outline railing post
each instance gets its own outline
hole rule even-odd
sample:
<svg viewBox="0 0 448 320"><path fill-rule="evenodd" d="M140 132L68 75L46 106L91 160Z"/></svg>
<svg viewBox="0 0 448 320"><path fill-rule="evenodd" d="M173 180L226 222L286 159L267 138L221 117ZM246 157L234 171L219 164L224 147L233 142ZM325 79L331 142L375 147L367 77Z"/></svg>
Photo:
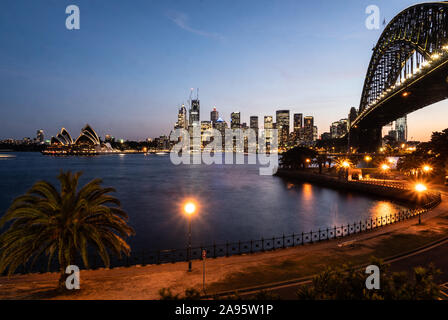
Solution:
<svg viewBox="0 0 448 320"><path fill-rule="evenodd" d="M251 240L250 243L250 253L253 253L253 240Z"/></svg>
<svg viewBox="0 0 448 320"><path fill-rule="evenodd" d="M227 240L226 245L226 257L229 257L229 244Z"/></svg>
<svg viewBox="0 0 448 320"><path fill-rule="evenodd" d="M272 240L272 250L275 250L275 237L273 237Z"/></svg>
<svg viewBox="0 0 448 320"><path fill-rule="evenodd" d="M311 229L310 234L310 243L313 243L313 232Z"/></svg>
<svg viewBox="0 0 448 320"><path fill-rule="evenodd" d="M293 232L292 237L292 247L296 246L295 245L295 236Z"/></svg>
<svg viewBox="0 0 448 320"><path fill-rule="evenodd" d="M336 240L337 236L337 228L338 227L334 226L334 237Z"/></svg>
<svg viewBox="0 0 448 320"><path fill-rule="evenodd" d="M160 250L158 250L157 253L157 259L156 264L160 264Z"/></svg>
<svg viewBox="0 0 448 320"><path fill-rule="evenodd" d="M241 255L241 242L239 239L238 244L238 254Z"/></svg>
<svg viewBox="0 0 448 320"><path fill-rule="evenodd" d="M264 252L264 238L261 239L262 245L262 252Z"/></svg>
<svg viewBox="0 0 448 320"><path fill-rule="evenodd" d="M213 248L213 258L216 258L216 244L214 241Z"/></svg>
<svg viewBox="0 0 448 320"><path fill-rule="evenodd" d="M319 227L318 232L318 242L320 242L321 238L321 232Z"/></svg>
<svg viewBox="0 0 448 320"><path fill-rule="evenodd" d="M304 234L302 231L301 240L301 244L304 245Z"/></svg>
<svg viewBox="0 0 448 320"><path fill-rule="evenodd" d="M283 233L283 249L286 248L285 245L285 236Z"/></svg>

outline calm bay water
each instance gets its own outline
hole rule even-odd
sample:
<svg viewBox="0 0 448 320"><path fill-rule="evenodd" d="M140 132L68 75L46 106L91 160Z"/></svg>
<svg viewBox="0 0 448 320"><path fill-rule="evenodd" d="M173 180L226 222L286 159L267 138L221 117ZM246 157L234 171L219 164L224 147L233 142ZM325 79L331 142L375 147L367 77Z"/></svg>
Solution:
<svg viewBox="0 0 448 320"><path fill-rule="evenodd" d="M90 157L50 157L35 153L8 153L15 158L0 158L0 211L2 215L14 198L24 193L38 180L46 180L56 184L59 170L83 171L81 182L83 184L94 178L102 178L105 186L114 187L117 191L116 195L122 202L123 208L128 212L131 224L135 229L137 234L129 240L133 250L179 248L185 247L187 226L185 217L181 214L181 204L188 198L195 198L200 205L198 214L193 221L193 246L207 243L256 239L313 230L326 227L350 223L363 219L392 213L402 209L401 205L355 193L343 192L316 186L306 183L291 183L274 176L260 176L256 165L207 165L176 166L170 163L169 156L147 155L109 155Z"/></svg>

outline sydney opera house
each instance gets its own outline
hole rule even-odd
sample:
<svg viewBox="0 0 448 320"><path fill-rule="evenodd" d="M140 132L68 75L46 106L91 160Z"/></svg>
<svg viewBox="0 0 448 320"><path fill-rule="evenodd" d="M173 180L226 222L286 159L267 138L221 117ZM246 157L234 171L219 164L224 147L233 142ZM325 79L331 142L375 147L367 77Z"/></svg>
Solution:
<svg viewBox="0 0 448 320"><path fill-rule="evenodd" d="M82 130L78 138L74 140L68 131L64 128L54 137L51 138L50 146L42 152L45 154L81 154L79 155L88 154L94 154L114 152L114 150L109 143L102 143L99 137L95 131L91 126L87 124Z"/></svg>

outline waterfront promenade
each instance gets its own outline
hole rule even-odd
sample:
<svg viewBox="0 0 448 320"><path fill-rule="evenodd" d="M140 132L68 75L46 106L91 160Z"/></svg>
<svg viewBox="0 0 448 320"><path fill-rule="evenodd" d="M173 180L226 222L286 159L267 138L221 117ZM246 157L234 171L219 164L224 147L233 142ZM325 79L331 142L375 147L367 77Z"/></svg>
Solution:
<svg viewBox="0 0 448 320"><path fill-rule="evenodd" d="M436 208L423 216L421 226L416 217L399 223L393 224L364 233L354 234L348 237L313 244L249 255L240 255L206 260L206 282L207 294L212 295L218 293L265 285L272 286L313 275L321 271L328 265L339 265L350 262L356 265L361 265L368 262L371 256L386 258L402 254L448 236L448 192L442 193L442 203ZM0 299L158 299L160 288L171 288L172 292L181 294L188 288L202 289L202 261L193 261L193 272L187 273L187 263L183 262L172 264L141 266L81 271L81 290L63 296L54 291L57 285L58 273L18 275L0 278ZM435 265L448 275L448 265L439 265L434 261Z"/></svg>

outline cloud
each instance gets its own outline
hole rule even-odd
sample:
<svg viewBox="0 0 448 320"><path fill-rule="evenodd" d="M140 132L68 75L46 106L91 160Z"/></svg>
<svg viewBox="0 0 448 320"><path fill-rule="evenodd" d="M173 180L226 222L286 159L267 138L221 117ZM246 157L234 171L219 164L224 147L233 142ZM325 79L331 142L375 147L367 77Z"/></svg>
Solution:
<svg viewBox="0 0 448 320"><path fill-rule="evenodd" d="M191 27L188 22L189 18L187 14L179 12L173 12L169 14L168 13L168 18L174 22L177 26L189 32L196 34L200 36L222 40L223 40L223 36L217 33L208 32Z"/></svg>

